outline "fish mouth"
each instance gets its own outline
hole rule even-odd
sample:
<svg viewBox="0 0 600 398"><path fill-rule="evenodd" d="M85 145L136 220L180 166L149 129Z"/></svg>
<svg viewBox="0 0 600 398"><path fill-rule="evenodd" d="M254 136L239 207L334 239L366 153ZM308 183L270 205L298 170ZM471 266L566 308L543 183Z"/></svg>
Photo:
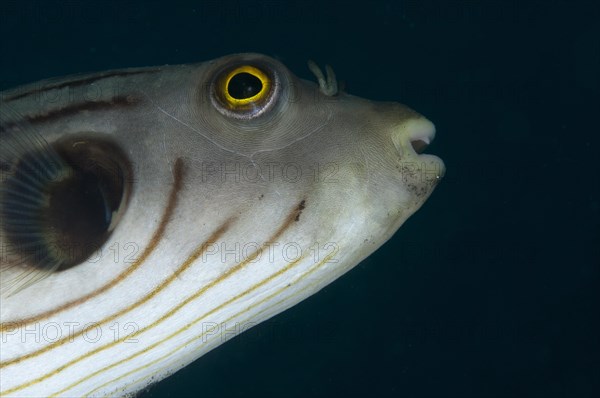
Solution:
<svg viewBox="0 0 600 398"><path fill-rule="evenodd" d="M412 124L409 130L408 139L414 153L418 155L422 154L433 141L436 134L436 130L434 125L429 121L425 119L420 119Z"/></svg>
<svg viewBox="0 0 600 398"><path fill-rule="evenodd" d="M423 153L430 143L430 140L426 138L422 139L419 139L410 141L414 151L418 154L419 154Z"/></svg>
<svg viewBox="0 0 600 398"><path fill-rule="evenodd" d="M428 164L437 170L437 180L445 175L445 166L443 161L437 156L424 152L434 140L436 135L436 129L433 123L425 118L412 119L406 123L399 129L394 137L394 143L402 159L409 161L415 158Z"/></svg>

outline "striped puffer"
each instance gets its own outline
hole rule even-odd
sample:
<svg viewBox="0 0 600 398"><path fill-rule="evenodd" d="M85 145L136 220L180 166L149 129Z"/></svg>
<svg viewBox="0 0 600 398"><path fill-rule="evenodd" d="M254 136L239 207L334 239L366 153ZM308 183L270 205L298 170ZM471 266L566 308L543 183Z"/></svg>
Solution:
<svg viewBox="0 0 600 398"><path fill-rule="evenodd" d="M0 303L0 396L98 396L131 394L177 371L221 343L310 296L366 258L381 245L425 202L445 171L441 159L421 152L434 139L435 126L421 115L401 104L372 102L340 91L330 67L325 75L311 62L318 84L296 78L281 62L259 54L237 54L198 64L117 70L48 80L0 93L0 210L1 224Z"/></svg>

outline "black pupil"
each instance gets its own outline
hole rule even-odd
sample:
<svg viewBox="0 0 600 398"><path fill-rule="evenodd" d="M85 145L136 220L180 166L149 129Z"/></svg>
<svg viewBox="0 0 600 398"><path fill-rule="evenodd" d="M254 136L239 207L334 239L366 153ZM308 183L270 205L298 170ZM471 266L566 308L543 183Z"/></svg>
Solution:
<svg viewBox="0 0 600 398"><path fill-rule="evenodd" d="M246 99L254 96L261 92L263 87L262 83L260 79L253 75L248 73L243 72L237 74L231 78L227 88L229 95L235 99Z"/></svg>

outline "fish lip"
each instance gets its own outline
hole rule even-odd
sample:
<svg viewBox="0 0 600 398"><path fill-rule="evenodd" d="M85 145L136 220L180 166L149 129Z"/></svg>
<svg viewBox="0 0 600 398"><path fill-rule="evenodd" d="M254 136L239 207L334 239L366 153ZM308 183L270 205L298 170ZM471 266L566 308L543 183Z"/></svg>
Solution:
<svg viewBox="0 0 600 398"><path fill-rule="evenodd" d="M441 180L445 176L446 170L445 164L443 160L439 157L435 155L431 154L418 154L419 161L420 160L431 165L433 165L427 169L436 171L435 176L436 180Z"/></svg>
<svg viewBox="0 0 600 398"><path fill-rule="evenodd" d="M434 124L425 118L428 123L423 123L421 129L417 129L410 134L409 137L410 145L414 152L420 160L433 164L437 170L437 174L436 178L439 180L444 177L446 169L443 160L439 157L435 155L426 153L421 153L434 141L436 134L436 129ZM423 142L425 145L419 152L415 146L417 142Z"/></svg>
<svg viewBox="0 0 600 398"><path fill-rule="evenodd" d="M423 117L420 118L412 119L402 124L396 128L392 136L392 140L397 150L401 157L419 157L422 151L433 142L436 132L435 126L427 119Z"/></svg>
<svg viewBox="0 0 600 398"><path fill-rule="evenodd" d="M429 164L437 171L436 179L439 180L445 175L446 170L445 165L442 159L435 155L427 153L421 153L434 141L436 134L436 129L434 124L426 118L423 117L411 120L400 128L394 138L394 143L399 153L401 158L407 159L417 159L421 162Z"/></svg>
<svg viewBox="0 0 600 398"><path fill-rule="evenodd" d="M435 138L436 134L436 129L433 123L426 119L420 119L419 122L418 127L411 129L410 134L409 132L408 140L413 151L417 156L421 156L422 152L432 143Z"/></svg>

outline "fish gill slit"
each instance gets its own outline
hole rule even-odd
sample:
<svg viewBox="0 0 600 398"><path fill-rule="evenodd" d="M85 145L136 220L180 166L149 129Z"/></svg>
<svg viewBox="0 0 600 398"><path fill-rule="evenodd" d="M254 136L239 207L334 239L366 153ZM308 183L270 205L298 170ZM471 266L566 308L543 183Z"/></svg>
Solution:
<svg viewBox="0 0 600 398"><path fill-rule="evenodd" d="M130 267L101 287L77 299L68 302L60 306L31 317L4 322L0 323L0 332L4 332L10 330L16 326L21 327L46 319L79 305L106 292L130 276L143 265L146 260L156 248L162 239L167 226L171 220L175 209L177 207L179 194L183 185L184 173L184 161L179 157L175 162L173 170L173 184L167 201L166 206L157 228L154 232L148 244L136 261L132 263ZM3 363L0 363L1 368Z"/></svg>

